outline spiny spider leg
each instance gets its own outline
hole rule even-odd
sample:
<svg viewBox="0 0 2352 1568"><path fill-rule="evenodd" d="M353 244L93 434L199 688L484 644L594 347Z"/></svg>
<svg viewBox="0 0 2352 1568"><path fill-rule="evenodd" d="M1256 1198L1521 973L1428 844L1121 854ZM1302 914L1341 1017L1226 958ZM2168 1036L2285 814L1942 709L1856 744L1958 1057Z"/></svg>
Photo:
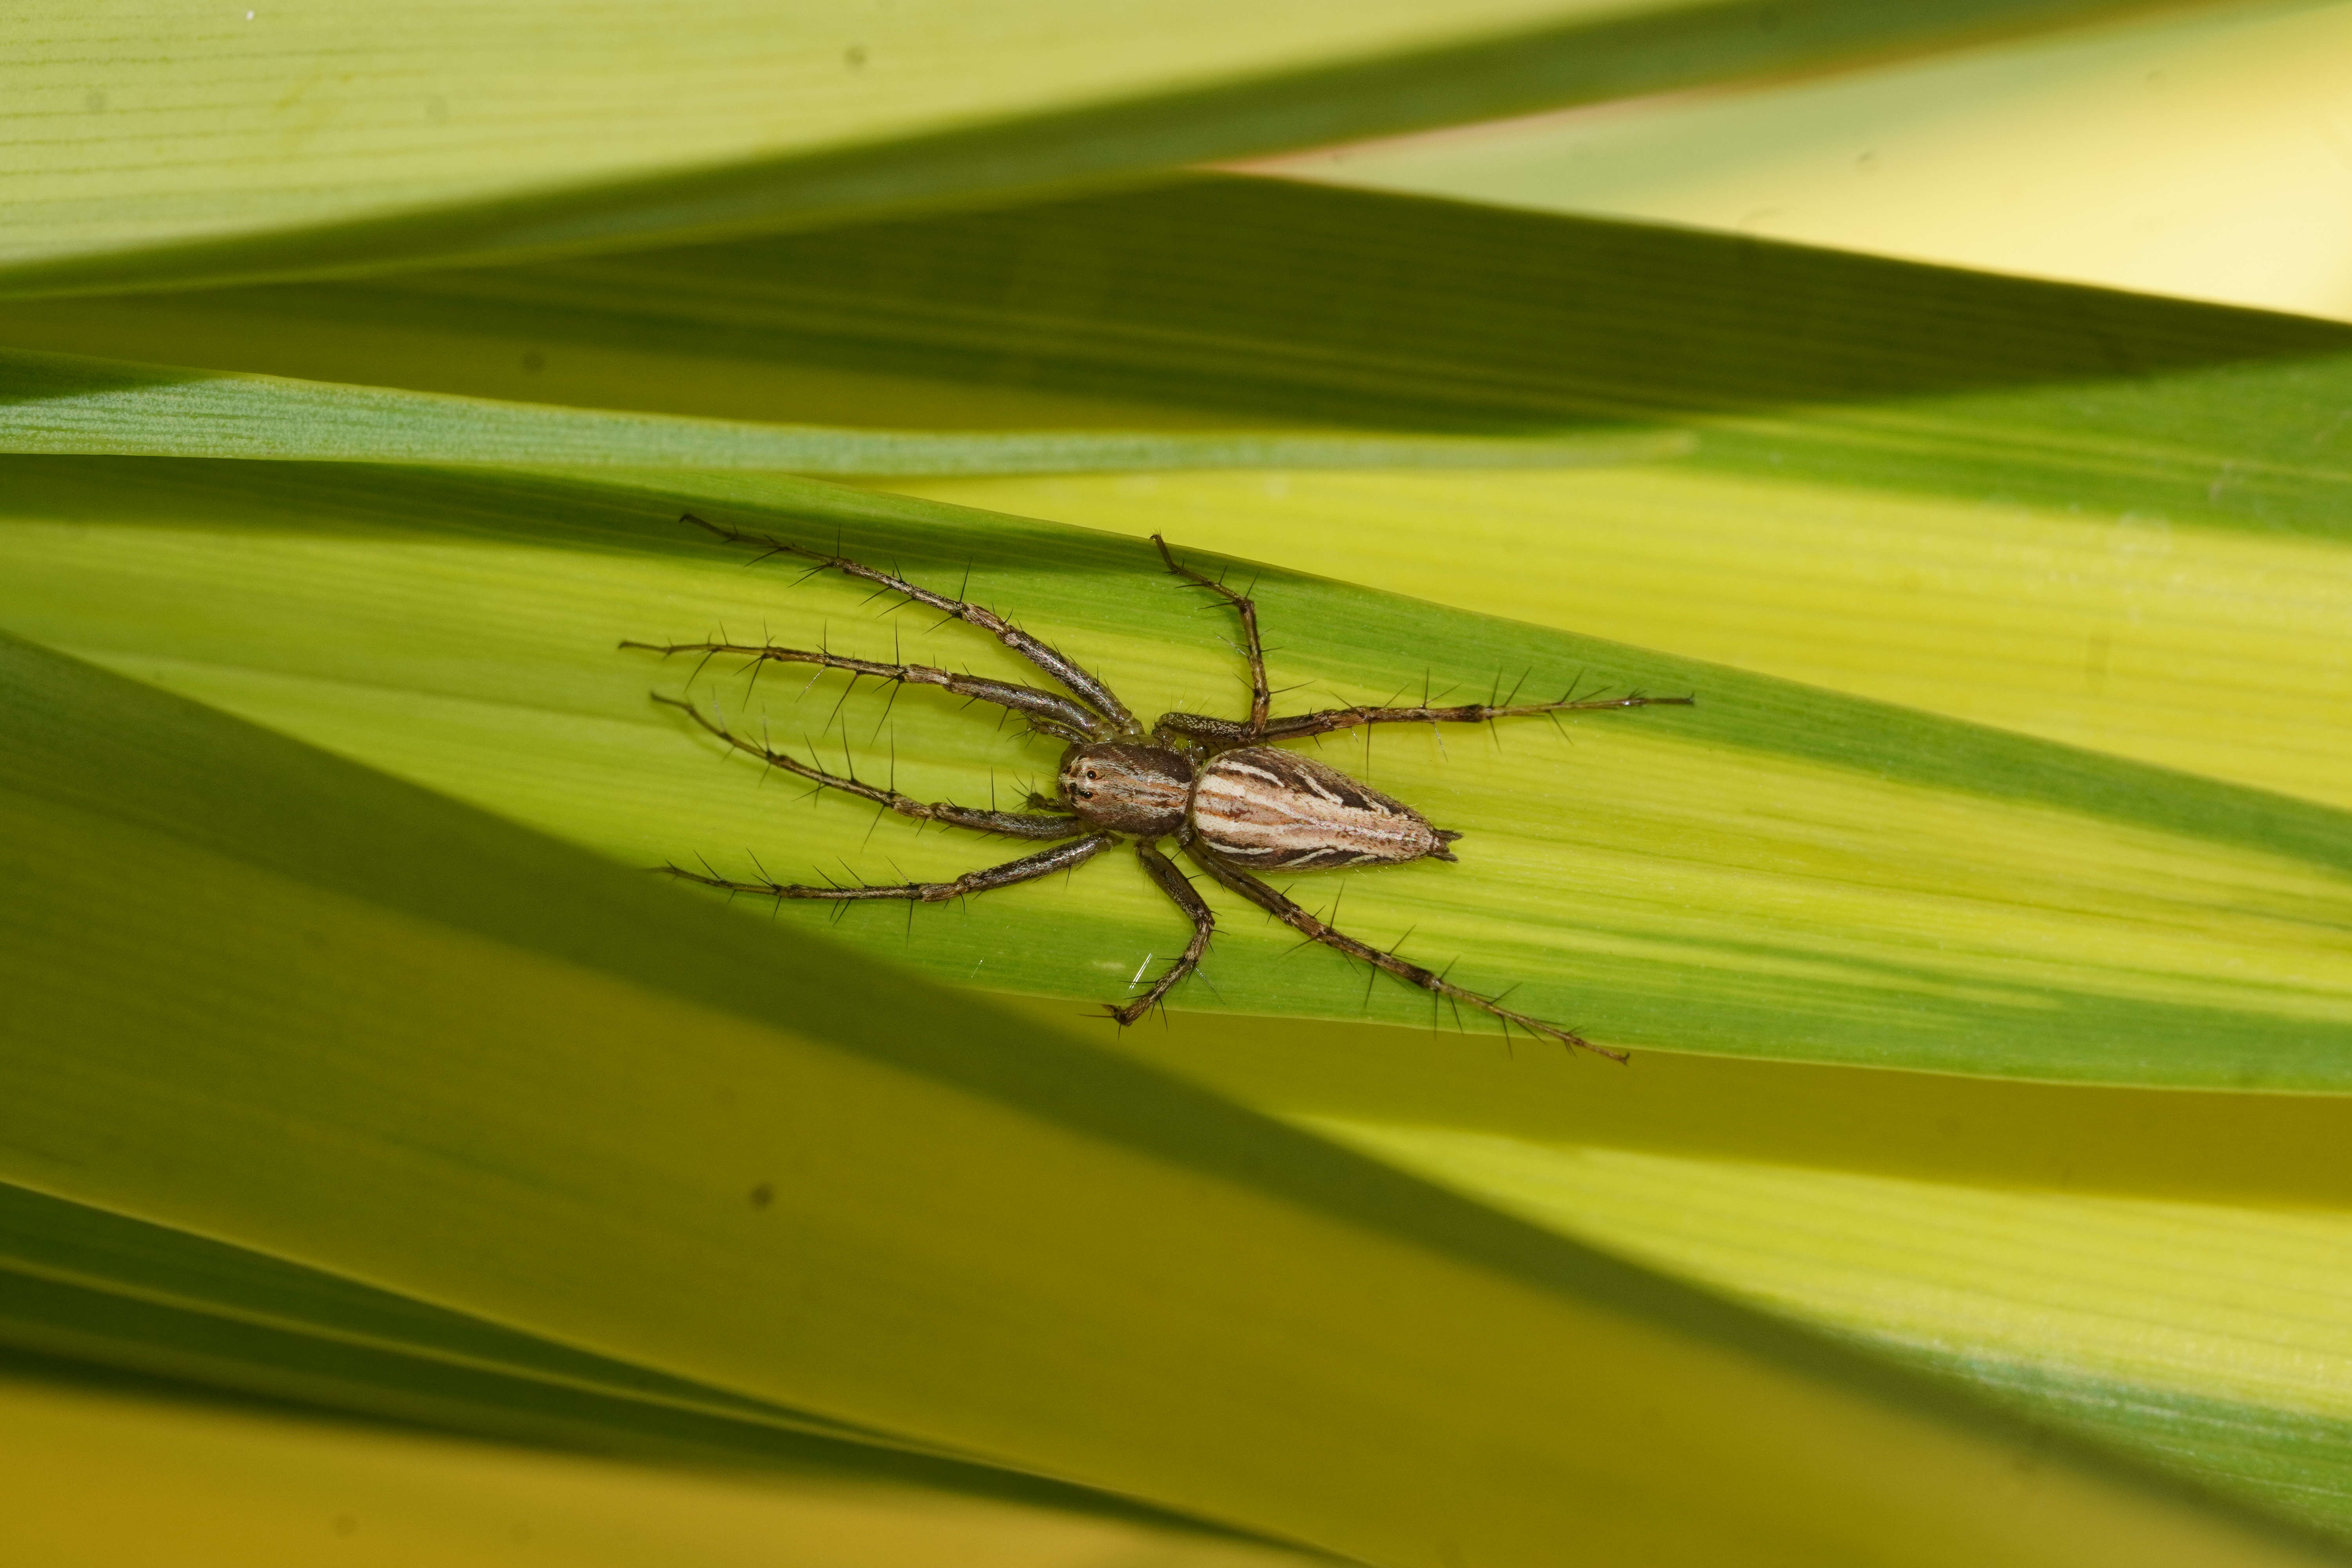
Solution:
<svg viewBox="0 0 2352 1568"><path fill-rule="evenodd" d="M1221 884L1255 904L1311 941L1327 945L1453 1002L1465 1003L1539 1036L1621 1062L1627 1060L1625 1054L1592 1044L1573 1032L1501 1006L1500 1002L1455 985L1442 975L1345 935L1265 883L1236 868L1222 864L1196 840L1186 847L1195 859Z"/></svg>
<svg viewBox="0 0 2352 1568"><path fill-rule="evenodd" d="M1254 741L1265 731L1269 718L1271 697L1254 600L1178 563L1160 534L1150 535L1170 572L1224 597L1238 612L1245 639L1244 652L1249 665L1252 685L1251 714L1242 736Z"/></svg>
<svg viewBox="0 0 2352 1568"><path fill-rule="evenodd" d="M1352 707L1272 718L1255 736L1243 722L1204 715L1173 711L1160 715L1155 726L1156 732L1221 748L1304 738L1369 724L1389 722L1482 722L1505 717L1555 714L1561 711L1631 708L1654 705L1693 705L1692 697L1654 697L1637 694L1618 698L1578 700L1571 697L1554 702L1499 705L1488 704Z"/></svg>
<svg viewBox="0 0 2352 1568"><path fill-rule="evenodd" d="M726 542L761 546L769 553L791 554L870 582L990 632L997 640L1048 674L1108 719L1116 731L1139 732L1132 714L1100 680L1055 650L982 606L933 593L877 568L780 540L714 523L688 512L680 520L702 528Z"/></svg>
<svg viewBox="0 0 2352 1568"><path fill-rule="evenodd" d="M711 642L661 645L625 640L619 647L653 651L665 657L698 653L707 658L739 655L753 661L808 664L845 670L887 681L933 686L977 700L994 704L1029 715L1033 728L1075 743L1110 739L1117 731L1108 721L1070 699L1044 689L919 665L863 660L825 652L770 646Z"/></svg>
<svg viewBox="0 0 2352 1568"><path fill-rule="evenodd" d="M1655 697L1635 694L1616 698L1576 700L1568 697L1557 701L1519 704L1469 704L1451 706L1350 707L1279 717L1270 720L1263 735L1267 742L1304 738L1369 724L1393 722L1485 722L1502 718L1592 710L1623 709L1656 705L1694 705L1694 697ZM1168 715L1162 724L1192 715Z"/></svg>
<svg viewBox="0 0 2352 1568"><path fill-rule="evenodd" d="M898 899L933 904L1036 879L1076 867L1119 841L1115 834L1097 833L992 868L966 873L951 881L892 885L788 885L767 881L739 881L691 871L670 864L655 869L678 879L732 892L745 892L779 899L844 901Z"/></svg>
<svg viewBox="0 0 2352 1568"><path fill-rule="evenodd" d="M1189 916L1195 931L1185 950L1142 996L1124 1005L1108 1007L1109 1015L1123 1027L1145 1016L1179 983L1194 972L1206 951L1214 930L1214 914L1177 865L1148 841L1138 841L1136 847L1144 868L1160 889Z"/></svg>
<svg viewBox="0 0 2352 1568"><path fill-rule="evenodd" d="M1035 815L965 807L949 803L922 803L891 790L826 772L738 736L690 702L654 693L653 700L685 711L696 723L731 747L789 773L871 801L904 816L980 831L1035 839L1060 839L1082 832L1083 825L1074 815ZM778 896L825 896L813 893ZM708 881L705 878L688 876L689 879Z"/></svg>

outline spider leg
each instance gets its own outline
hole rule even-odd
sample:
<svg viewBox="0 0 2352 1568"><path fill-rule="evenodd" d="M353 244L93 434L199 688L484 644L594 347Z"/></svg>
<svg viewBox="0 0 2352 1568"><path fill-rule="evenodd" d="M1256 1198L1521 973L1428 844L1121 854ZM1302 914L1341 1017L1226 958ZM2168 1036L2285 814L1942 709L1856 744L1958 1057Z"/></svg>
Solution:
<svg viewBox="0 0 2352 1568"><path fill-rule="evenodd" d="M1078 818L1069 815L1035 815L966 807L949 803L923 803L887 788L881 788L847 776L832 773L739 736L688 701L653 693L653 700L685 711L698 725L730 746L790 774L863 798L906 817L1018 837L1046 839L1067 838L1082 829Z"/></svg>
<svg viewBox="0 0 2352 1568"><path fill-rule="evenodd" d="M790 885L768 881L740 881L688 870L672 864L653 868L665 875L731 892L745 892L782 900L814 900L838 901L899 900L928 903L946 902L963 896L1034 879L1078 866L1119 840L1115 834L1096 833L1000 865L963 874L951 881L887 885L848 884Z"/></svg>
<svg viewBox="0 0 2352 1568"><path fill-rule="evenodd" d="M1245 638L1244 653L1249 664L1252 685L1251 714L1244 735L1253 741L1264 732L1268 721L1271 699L1254 600L1178 563L1162 537L1155 533L1151 537L1170 572L1220 595L1234 605L1241 620Z"/></svg>
<svg viewBox="0 0 2352 1568"><path fill-rule="evenodd" d="M1537 1035L1621 1062L1626 1059L1624 1054L1592 1044L1571 1031L1502 1006L1500 1002L1453 984L1443 975L1344 934L1263 881L1221 862L1197 840L1186 847L1196 861L1223 886L1261 908L1310 941L1328 946L1432 993L1433 1005L1440 999L1472 1006Z"/></svg>
<svg viewBox="0 0 2352 1568"><path fill-rule="evenodd" d="M1218 750L1255 744L1258 738L1245 722L1203 715L1172 711L1161 714L1155 724L1155 738L1164 745L1180 746L1182 742L1201 742Z"/></svg>
<svg viewBox="0 0 2352 1568"><path fill-rule="evenodd" d="M1076 743L1108 739L1117 731L1098 715L1072 700L1044 689L913 664L863 660L824 651L726 642L681 643L663 645L625 640L619 647L652 651L666 657L685 654L700 655L703 662L718 657L743 657L755 672L767 662L804 664L851 671L853 680L867 676L892 683L894 699L898 683L934 686L974 700L991 703L1027 715L1032 728Z"/></svg>
<svg viewBox="0 0 2352 1568"><path fill-rule="evenodd" d="M991 633L1000 643L1045 671L1108 721L1109 731L1129 732L1139 729L1132 715L1102 681L1052 647L1015 627L992 611L964 600L945 596L918 586L896 575L836 554L831 555L774 538L737 530L687 513L680 520L705 529L725 542L760 546L769 554L788 554L816 562L819 569L832 569L878 584L881 590L900 595ZM1102 738L1100 721L1085 727L1088 739Z"/></svg>
<svg viewBox="0 0 2352 1568"><path fill-rule="evenodd" d="M1164 995L1196 969L1208 946L1214 929L1214 914L1178 867L1149 841L1138 841L1136 847L1144 868L1153 880L1192 921L1195 931L1181 955L1154 981L1145 994L1126 1005L1108 1008L1109 1014L1123 1027L1147 1016Z"/></svg>
<svg viewBox="0 0 2352 1568"><path fill-rule="evenodd" d="M1268 721L1263 738L1269 742L1297 739L1372 724L1392 722L1485 722L1507 717L1551 714L1567 711L1634 708L1656 705L1694 705L1693 696L1654 697L1636 693L1622 697L1577 700L1571 696L1552 702L1393 707L1349 707L1277 717ZM1164 715L1160 724L1190 734L1190 723L1197 715ZM1171 723L1176 719L1189 721L1184 726Z"/></svg>

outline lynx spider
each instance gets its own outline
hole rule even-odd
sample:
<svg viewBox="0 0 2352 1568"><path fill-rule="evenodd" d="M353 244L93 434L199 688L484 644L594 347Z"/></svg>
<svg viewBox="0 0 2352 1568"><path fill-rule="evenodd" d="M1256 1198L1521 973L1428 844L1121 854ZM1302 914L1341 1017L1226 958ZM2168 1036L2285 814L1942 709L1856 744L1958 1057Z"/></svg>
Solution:
<svg viewBox="0 0 2352 1568"><path fill-rule="evenodd" d="M1186 950L1136 1000L1106 1009L1122 1026L1139 1020L1198 966L1214 931L1214 913L1158 841L1171 838L1213 879L1303 935L1458 1005L1465 1004L1537 1036L1622 1061L1619 1054L1340 932L1252 873L1456 859L1447 846L1461 835L1435 827L1415 810L1313 758L1270 744L1387 722L1475 722L1564 711L1693 703L1694 698L1630 696L1518 704L1340 708L1274 717L1254 600L1178 563L1161 537L1151 536L1170 574L1227 602L1240 620L1253 694L1245 721L1170 711L1148 731L1102 681L989 610L840 556L709 522L690 513L680 520L770 555L792 555L866 581L985 630L1073 695L914 664L867 661L823 651L727 642L622 644L623 648L819 666L897 683L933 686L1025 716L1030 730L1067 742L1054 797L1031 795L1022 813L925 802L803 763L738 734L688 700L653 693L728 746L802 779L866 799L904 817L1055 844L1035 853L943 882L819 886L734 880L667 864L656 869L688 882L783 900L946 901L1074 868L1131 838L1145 873L1193 922Z"/></svg>

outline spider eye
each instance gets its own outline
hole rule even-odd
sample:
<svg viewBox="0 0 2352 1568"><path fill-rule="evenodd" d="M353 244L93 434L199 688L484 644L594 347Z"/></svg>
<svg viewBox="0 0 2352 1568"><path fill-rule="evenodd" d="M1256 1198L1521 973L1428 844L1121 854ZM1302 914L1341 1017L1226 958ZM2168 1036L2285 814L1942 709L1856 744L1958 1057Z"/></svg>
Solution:
<svg viewBox="0 0 2352 1568"><path fill-rule="evenodd" d="M1089 782L1094 781L1097 776L1097 771L1091 766L1083 771L1083 777Z"/></svg>

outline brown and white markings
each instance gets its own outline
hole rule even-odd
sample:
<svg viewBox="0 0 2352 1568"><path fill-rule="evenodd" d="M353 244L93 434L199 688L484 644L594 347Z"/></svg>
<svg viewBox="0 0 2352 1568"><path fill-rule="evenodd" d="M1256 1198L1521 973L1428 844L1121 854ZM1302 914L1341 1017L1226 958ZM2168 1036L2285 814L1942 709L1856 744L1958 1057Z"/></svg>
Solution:
<svg viewBox="0 0 2352 1568"><path fill-rule="evenodd" d="M729 746L814 784L856 795L902 816L1051 843L1053 847L944 882L821 886L734 880L665 865L667 874L722 889L792 900L944 901L1072 868L1120 842L1132 840L1144 871L1193 923L1187 948L1136 1000L1107 1009L1123 1026L1142 1017L1199 965L1214 929L1214 913L1158 842L1171 839L1215 881L1302 934L1433 994L1539 1036L1622 1061L1622 1056L1337 931L1256 875L1456 858L1446 846L1461 835L1436 827L1411 807L1315 759L1266 743L1387 722L1475 722L1560 711L1692 703L1694 698L1631 696L1517 704L1343 708L1274 716L1253 600L1177 563L1160 536L1152 537L1170 573L1227 601L1240 617L1253 690L1244 721L1171 711L1148 731L1106 685L1064 656L982 606L948 597L846 558L713 524L689 514L684 519L730 542L814 561L978 626L1048 675L1069 694L920 666L855 659L824 651L725 642L621 647L833 668L895 682L935 686L1024 714L1031 730L1068 742L1054 797L1034 797L1022 813L924 802L803 763L735 733L687 700L656 695Z"/></svg>
<svg viewBox="0 0 2352 1568"><path fill-rule="evenodd" d="M1413 809L1313 758L1271 747L1253 746L1217 753L1199 768L1192 788L1192 821L1195 833L1219 854L1253 870L1297 871L1375 864L1399 864L1425 857L1450 862L1457 858L1444 846L1460 835L1435 828Z"/></svg>

